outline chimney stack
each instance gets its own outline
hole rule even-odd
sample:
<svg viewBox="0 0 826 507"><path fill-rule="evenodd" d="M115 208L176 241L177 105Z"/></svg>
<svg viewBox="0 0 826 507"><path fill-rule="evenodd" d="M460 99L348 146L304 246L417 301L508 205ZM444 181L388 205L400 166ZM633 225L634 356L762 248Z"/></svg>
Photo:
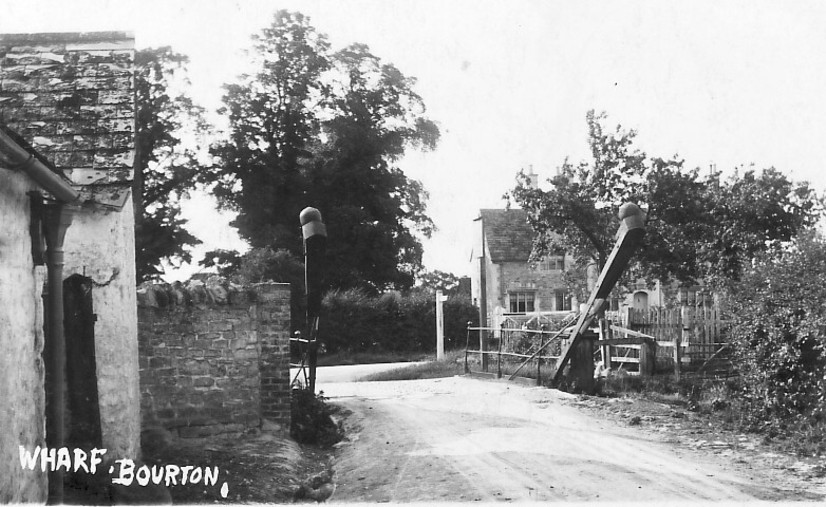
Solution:
<svg viewBox="0 0 826 507"><path fill-rule="evenodd" d="M539 176L534 172L532 163L530 164L526 176L528 177L529 183L530 188L536 189L538 188Z"/></svg>

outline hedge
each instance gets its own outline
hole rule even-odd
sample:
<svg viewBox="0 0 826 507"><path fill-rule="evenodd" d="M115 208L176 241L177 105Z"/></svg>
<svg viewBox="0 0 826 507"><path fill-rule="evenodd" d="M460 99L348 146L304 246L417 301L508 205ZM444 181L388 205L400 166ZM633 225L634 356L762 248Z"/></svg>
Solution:
<svg viewBox="0 0 826 507"><path fill-rule="evenodd" d="M416 292L406 295L396 292L389 292L377 297L371 297L358 290L330 291L323 300L319 329L319 338L329 353L349 353L375 351L402 352L435 352L436 331L435 326L435 295L424 292ZM464 347L468 320L475 325L478 321L478 309L462 297L450 297L444 304L445 332L445 349Z"/></svg>

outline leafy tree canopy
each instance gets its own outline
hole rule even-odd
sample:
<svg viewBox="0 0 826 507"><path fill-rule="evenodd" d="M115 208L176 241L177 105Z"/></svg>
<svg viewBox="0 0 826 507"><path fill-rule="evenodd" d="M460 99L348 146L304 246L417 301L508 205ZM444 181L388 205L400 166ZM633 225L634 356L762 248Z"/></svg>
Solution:
<svg viewBox="0 0 826 507"><path fill-rule="evenodd" d="M433 293L440 290L446 295L451 295L457 293L460 283L460 278L451 273L445 272L438 270L427 271L419 275L416 286L426 291Z"/></svg>
<svg viewBox="0 0 826 507"><path fill-rule="evenodd" d="M435 124L424 116L425 108L421 99L413 90L415 79L404 76L394 65L383 62L361 43L333 53L325 35L316 31L302 14L279 11L271 25L255 38L254 55L258 70L225 87L224 106L220 112L229 118L228 138L211 147L217 165L201 178L212 186L221 206L239 213L233 224L254 248L268 247L302 257L302 240L297 216L307 205L319 208L328 230L328 284L335 288L361 287L371 292L392 288L409 288L421 266L422 246L415 233L429 235L434 226L426 213L427 194L419 182L409 179L395 164L408 147L433 149L440 134Z"/></svg>
<svg viewBox="0 0 826 507"><path fill-rule="evenodd" d="M685 170L681 159L650 157L634 147L635 131L617 127L613 132L604 128L606 115L590 111L586 116L592 160L574 165L566 160L551 182L550 190L532 188L524 175L508 196L528 212L529 221L535 231L534 259L562 249L572 253L581 267L591 263L604 264L612 247L619 222L616 212L624 202L635 202L647 213L647 233L644 245L636 255L633 274L663 281L675 280L691 283L701 280L718 283L726 279L738 280L745 264L760 252L776 248L816 222L823 213L822 200L806 182L796 183L772 167L759 172L751 170L725 178L718 172L702 178L698 169Z"/></svg>
<svg viewBox="0 0 826 507"><path fill-rule="evenodd" d="M186 56L176 53L167 47L137 51L135 59L136 68L137 136L136 164L133 186L135 215L136 265L138 280L145 280L162 274L161 260L191 261L191 255L186 247L202 243L184 228L186 220L180 217L180 201L196 183L195 175L199 170L195 154L182 140L183 132L189 132L195 135L205 129L203 110L186 97L172 94L169 87L175 79L181 79L188 61Z"/></svg>

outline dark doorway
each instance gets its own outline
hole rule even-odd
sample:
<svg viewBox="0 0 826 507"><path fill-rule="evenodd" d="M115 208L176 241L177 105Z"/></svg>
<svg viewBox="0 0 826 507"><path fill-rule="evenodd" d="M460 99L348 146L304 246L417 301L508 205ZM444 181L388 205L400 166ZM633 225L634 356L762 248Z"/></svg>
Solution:
<svg viewBox="0 0 826 507"><path fill-rule="evenodd" d="M75 274L64 281L63 301L64 305L64 330L66 346L66 415L65 422L66 446L87 449L101 447L102 439L98 396L95 346L95 323L96 317L93 311L93 283L91 279Z"/></svg>

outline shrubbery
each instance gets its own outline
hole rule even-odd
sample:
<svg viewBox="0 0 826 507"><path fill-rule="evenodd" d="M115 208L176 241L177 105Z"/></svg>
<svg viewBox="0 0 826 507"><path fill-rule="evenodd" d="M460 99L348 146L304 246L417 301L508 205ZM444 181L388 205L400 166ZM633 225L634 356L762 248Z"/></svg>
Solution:
<svg viewBox="0 0 826 507"><path fill-rule="evenodd" d="M435 350L435 295L421 291L415 291L403 296L400 292L391 292L372 298L359 290L331 291L324 297L320 322L319 337L328 353L376 351L407 352L431 352ZM478 322L478 309L466 300L459 297L451 297L444 304L445 328L445 348L450 349L464 346L468 321Z"/></svg>
<svg viewBox="0 0 826 507"><path fill-rule="evenodd" d="M822 428L826 414L826 310L826 244L821 237L810 235L799 239L794 246L781 254L758 259L740 281L730 287L727 300L731 323L730 335L736 363L742 378L743 401L749 419L755 426L770 430L793 429L798 432L823 434L814 430Z"/></svg>
<svg viewBox="0 0 826 507"><path fill-rule="evenodd" d="M327 403L323 393L315 394L307 389L293 389L292 393L290 434L298 443L317 445L321 447L329 447L343 439L344 429L331 418L336 409Z"/></svg>

